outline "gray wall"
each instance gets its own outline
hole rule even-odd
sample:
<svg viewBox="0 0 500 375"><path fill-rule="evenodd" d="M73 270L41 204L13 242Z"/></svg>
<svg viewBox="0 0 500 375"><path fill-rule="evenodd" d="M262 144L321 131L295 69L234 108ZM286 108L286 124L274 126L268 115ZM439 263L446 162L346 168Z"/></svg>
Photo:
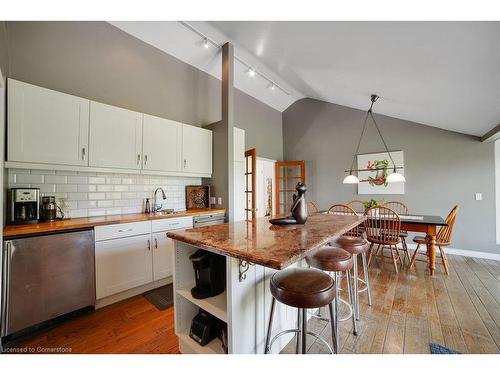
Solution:
<svg viewBox="0 0 500 375"><path fill-rule="evenodd" d="M8 39L9 77L86 98L199 126L210 124L221 119L221 81L141 41L105 22L6 22ZM282 117L280 112L238 90L235 96L235 124L247 131L247 147L257 147L259 156L282 159ZM0 32L0 65L4 57L1 30Z"/></svg>
<svg viewBox="0 0 500 375"><path fill-rule="evenodd" d="M500 247L495 244L494 143L480 143L477 138L394 118L377 115L375 105L375 117L391 150L403 150L405 159L406 195L372 196L389 200L396 199L407 203L414 213L446 215L455 204L461 205L452 245L454 248L488 252L499 252ZM341 184L345 175L344 170L349 168L360 133L365 112L346 107L311 99L303 99L290 106L283 114L284 160L307 160L306 174L310 200L316 200L321 208L328 208L333 202L345 202L355 199L366 200L370 196L357 194L357 186ZM372 123L370 121L359 153L383 152L383 146ZM483 193L483 201L474 201L475 192Z"/></svg>

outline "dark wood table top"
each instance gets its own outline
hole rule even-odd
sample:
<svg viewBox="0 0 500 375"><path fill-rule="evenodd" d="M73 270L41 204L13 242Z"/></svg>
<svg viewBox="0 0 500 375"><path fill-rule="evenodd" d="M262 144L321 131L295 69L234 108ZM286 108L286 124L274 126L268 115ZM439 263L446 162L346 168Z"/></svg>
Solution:
<svg viewBox="0 0 500 375"><path fill-rule="evenodd" d="M275 269L282 269L302 259L310 252L315 250L323 245L347 232L351 229L364 222L366 218L362 216L333 215L311 214L304 225L285 225L281 226L269 224L269 217L256 219L249 221L241 221L204 227L200 227L168 233L168 237L197 247Z"/></svg>
<svg viewBox="0 0 500 375"><path fill-rule="evenodd" d="M431 215L411 214L409 215L399 215L400 217L401 223L414 224L430 225L443 226L448 226L445 220L441 216ZM357 212L358 216L362 216L365 214ZM328 211L322 211L325 215ZM342 215L341 213L334 215Z"/></svg>

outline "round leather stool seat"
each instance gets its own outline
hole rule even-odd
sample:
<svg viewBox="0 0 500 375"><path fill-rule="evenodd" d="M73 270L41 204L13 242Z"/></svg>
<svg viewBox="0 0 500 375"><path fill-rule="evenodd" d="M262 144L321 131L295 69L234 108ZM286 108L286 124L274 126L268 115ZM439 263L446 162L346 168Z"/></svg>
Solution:
<svg viewBox="0 0 500 375"><path fill-rule="evenodd" d="M301 268L290 268L274 274L271 279L270 284L271 293L275 299L287 305L298 308L318 308L329 304L335 299L335 285L333 279L325 273L315 269Z"/></svg>
<svg viewBox="0 0 500 375"><path fill-rule="evenodd" d="M368 241L362 238L357 237L345 236L341 236L332 244L345 250L354 255L361 254L367 252L369 245Z"/></svg>
<svg viewBox="0 0 500 375"><path fill-rule="evenodd" d="M337 272L343 272L352 268L353 266L352 254L338 247L324 246L312 254L306 257L306 261L308 265L315 268L326 271Z"/></svg>

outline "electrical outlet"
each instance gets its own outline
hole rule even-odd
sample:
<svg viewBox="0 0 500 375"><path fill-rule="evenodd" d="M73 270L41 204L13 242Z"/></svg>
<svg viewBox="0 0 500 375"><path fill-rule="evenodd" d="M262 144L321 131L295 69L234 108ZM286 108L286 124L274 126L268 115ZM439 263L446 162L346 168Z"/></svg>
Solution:
<svg viewBox="0 0 500 375"><path fill-rule="evenodd" d="M210 197L210 204L212 205L216 204L216 197Z"/></svg>
<svg viewBox="0 0 500 375"><path fill-rule="evenodd" d="M217 203L218 205L222 205L222 197L218 197L217 199Z"/></svg>
<svg viewBox="0 0 500 375"><path fill-rule="evenodd" d="M482 201L482 193L475 193L475 200L478 201Z"/></svg>

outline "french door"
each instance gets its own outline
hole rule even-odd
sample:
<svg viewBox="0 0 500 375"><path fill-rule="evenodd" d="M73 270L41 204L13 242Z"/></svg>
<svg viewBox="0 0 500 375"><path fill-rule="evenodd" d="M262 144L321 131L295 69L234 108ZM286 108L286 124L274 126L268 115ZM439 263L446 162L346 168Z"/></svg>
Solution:
<svg viewBox="0 0 500 375"><path fill-rule="evenodd" d="M248 220L254 219L256 216L256 153L256 149L255 148L245 151L245 215L246 213L245 219Z"/></svg>
<svg viewBox="0 0 500 375"><path fill-rule="evenodd" d="M275 163L276 201L276 215L282 215L289 214L293 201L293 196L296 192L295 188L297 183L301 182L305 183L305 161L282 161Z"/></svg>

